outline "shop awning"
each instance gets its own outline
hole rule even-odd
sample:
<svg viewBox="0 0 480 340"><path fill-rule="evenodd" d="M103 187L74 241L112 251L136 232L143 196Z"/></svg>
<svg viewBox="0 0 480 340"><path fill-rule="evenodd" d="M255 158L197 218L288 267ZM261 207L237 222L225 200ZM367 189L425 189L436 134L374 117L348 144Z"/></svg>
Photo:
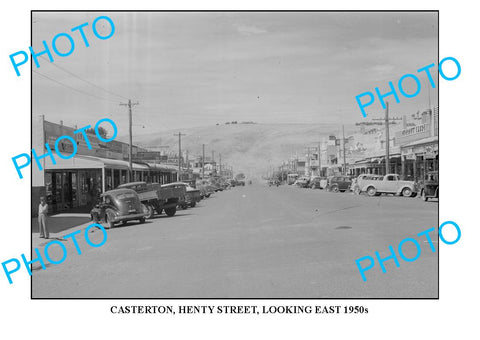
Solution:
<svg viewBox="0 0 480 340"><path fill-rule="evenodd" d="M416 146L424 144L438 143L438 136L431 136L433 137L429 137L412 142L401 146L403 148Z"/></svg>
<svg viewBox="0 0 480 340"><path fill-rule="evenodd" d="M177 172L179 168L171 165L163 164L147 163L150 169L166 172Z"/></svg>
<svg viewBox="0 0 480 340"><path fill-rule="evenodd" d="M99 169L106 168L128 170L129 168L129 162L122 160L109 159L92 156L84 155L77 155L72 158L68 159L63 159L58 156L54 151L53 154L56 161L54 165L49 156L41 160L40 161L46 170L76 169ZM139 171L143 170L147 170L150 168L146 165L142 164L132 163L133 170Z"/></svg>

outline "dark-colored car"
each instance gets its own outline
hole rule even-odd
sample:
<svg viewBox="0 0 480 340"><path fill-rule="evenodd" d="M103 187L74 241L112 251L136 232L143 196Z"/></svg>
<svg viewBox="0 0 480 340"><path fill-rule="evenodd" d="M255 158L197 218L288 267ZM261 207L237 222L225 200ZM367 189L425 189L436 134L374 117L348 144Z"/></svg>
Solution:
<svg viewBox="0 0 480 340"><path fill-rule="evenodd" d="M183 209L187 209L188 207L192 207L192 208L196 206L196 203L201 201L201 194L199 189L192 188L188 183L184 182L175 182L168 185L183 186L185 187L185 196L181 197L178 203L178 207L179 206Z"/></svg>
<svg viewBox="0 0 480 340"><path fill-rule="evenodd" d="M349 190L350 187L352 183L351 179L347 176L333 176L329 178L328 179L327 191L338 192L343 192Z"/></svg>
<svg viewBox="0 0 480 340"><path fill-rule="evenodd" d="M106 224L106 228L112 228L116 223L121 222L124 224L128 221L137 220L141 223L145 223L146 210L145 206L141 203L137 193L133 190L129 189L114 189L106 192L100 196L100 200L90 212L91 219L97 223Z"/></svg>
<svg viewBox="0 0 480 340"><path fill-rule="evenodd" d="M302 177L298 179L294 182L295 186L302 188L308 188L309 186L309 179L305 177Z"/></svg>
<svg viewBox="0 0 480 340"><path fill-rule="evenodd" d="M162 185L158 183L148 183L139 181L141 182L132 182L119 185L118 188L127 188L136 191L142 204L144 204L148 211L147 219L152 218L155 212L160 215L164 211L167 216L174 216L176 212L176 208L181 197L185 196L185 188L182 186L177 186L168 184Z"/></svg>
<svg viewBox="0 0 480 340"><path fill-rule="evenodd" d="M421 192L421 196L424 201L428 201L429 198L438 198L439 196L439 182L438 171L431 171L426 174L425 179L422 186Z"/></svg>
<svg viewBox="0 0 480 340"><path fill-rule="evenodd" d="M325 177L319 177L317 176L310 180L310 182L309 187L313 189L324 189L327 181L327 178Z"/></svg>

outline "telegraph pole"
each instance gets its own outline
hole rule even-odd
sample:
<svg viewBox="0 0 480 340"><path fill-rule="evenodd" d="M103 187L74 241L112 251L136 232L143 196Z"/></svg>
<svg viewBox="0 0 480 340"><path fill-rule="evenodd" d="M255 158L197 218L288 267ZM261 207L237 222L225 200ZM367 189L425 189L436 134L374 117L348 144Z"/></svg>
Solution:
<svg viewBox="0 0 480 340"><path fill-rule="evenodd" d="M214 168L214 150L212 150L212 159L211 163L212 167L212 173L214 169L216 173L216 164Z"/></svg>
<svg viewBox="0 0 480 340"><path fill-rule="evenodd" d="M222 168L221 159L221 155L219 152L219 175L222 176Z"/></svg>
<svg viewBox="0 0 480 340"><path fill-rule="evenodd" d="M319 171L318 175L321 176L321 143L319 140L318 145L318 167Z"/></svg>
<svg viewBox="0 0 480 340"><path fill-rule="evenodd" d="M344 172L344 176L346 176L346 161L345 144L345 140L344 125L342 125L343 144L343 158Z"/></svg>
<svg viewBox="0 0 480 340"><path fill-rule="evenodd" d="M202 181L204 178L204 170L205 154L205 144L202 144Z"/></svg>
<svg viewBox="0 0 480 340"><path fill-rule="evenodd" d="M385 119L386 139L386 160L385 164L386 170L385 174L387 174L390 172L389 169L389 144L389 139L390 141L389 134L389 120L388 116L389 110L389 106L388 101L386 102Z"/></svg>
<svg viewBox="0 0 480 340"><path fill-rule="evenodd" d="M180 131L178 134L174 134L174 136L178 136L179 140L179 146L178 163L178 170L177 181L181 181L181 161L182 157L181 148L181 136L185 136L185 134L182 134Z"/></svg>
<svg viewBox="0 0 480 340"><path fill-rule="evenodd" d="M133 104L129 98L128 103L120 103L121 106L127 106L129 110L129 181L132 182L133 180L133 176L132 157L132 106L138 105L139 103L138 101L134 103Z"/></svg>

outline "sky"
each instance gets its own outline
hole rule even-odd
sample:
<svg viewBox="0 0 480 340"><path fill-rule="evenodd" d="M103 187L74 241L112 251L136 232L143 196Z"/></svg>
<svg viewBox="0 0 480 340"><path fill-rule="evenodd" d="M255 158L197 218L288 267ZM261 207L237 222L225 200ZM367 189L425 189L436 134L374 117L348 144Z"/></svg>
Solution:
<svg viewBox="0 0 480 340"><path fill-rule="evenodd" d="M388 82L392 81L396 86L401 76L408 73L416 74L422 82L422 89L415 98L406 98L400 95L400 104L395 103L393 97L389 97L391 117L414 113L428 108L429 102L438 105L438 86L430 91L426 75L417 73L418 68L438 62L438 15L434 12L174 12L34 12L32 16L32 48L41 52L43 39L50 47L55 34L69 32L74 40L76 49L67 57L54 56L55 62L39 57L40 69L33 65L32 83L33 115L45 115L46 120L77 126L94 125L101 117L115 120L121 136L128 133L128 110L119 104L131 99L139 104L133 107L133 129L135 134L208 125L230 121L254 121L260 123L338 123L352 124L364 120L354 97L377 87L388 93ZM111 38L103 40L96 38L92 31L92 23L99 15L107 15L115 23L115 31ZM370 117L381 117L384 111L377 100L367 111ZM84 23L88 23L84 30L90 46L86 47L78 33L70 29ZM108 23L101 19L98 23L99 34L106 35L111 31ZM57 40L57 49L67 51L70 47L63 37ZM415 92L414 82L408 80L403 84L406 92ZM438 84L436 67L433 80Z"/></svg>

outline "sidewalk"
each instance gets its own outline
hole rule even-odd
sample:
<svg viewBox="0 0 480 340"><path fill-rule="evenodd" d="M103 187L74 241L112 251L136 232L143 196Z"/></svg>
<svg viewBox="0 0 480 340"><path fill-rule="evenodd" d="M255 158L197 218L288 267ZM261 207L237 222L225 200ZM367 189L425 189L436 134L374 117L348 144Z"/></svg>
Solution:
<svg viewBox="0 0 480 340"><path fill-rule="evenodd" d="M40 238L37 217L32 218L32 248L37 248L46 244L51 240L56 239L63 239L63 236L75 231L84 229L93 223L90 219L90 214L84 214L75 213L71 214L59 214L47 217L47 227L49 231L49 239Z"/></svg>

